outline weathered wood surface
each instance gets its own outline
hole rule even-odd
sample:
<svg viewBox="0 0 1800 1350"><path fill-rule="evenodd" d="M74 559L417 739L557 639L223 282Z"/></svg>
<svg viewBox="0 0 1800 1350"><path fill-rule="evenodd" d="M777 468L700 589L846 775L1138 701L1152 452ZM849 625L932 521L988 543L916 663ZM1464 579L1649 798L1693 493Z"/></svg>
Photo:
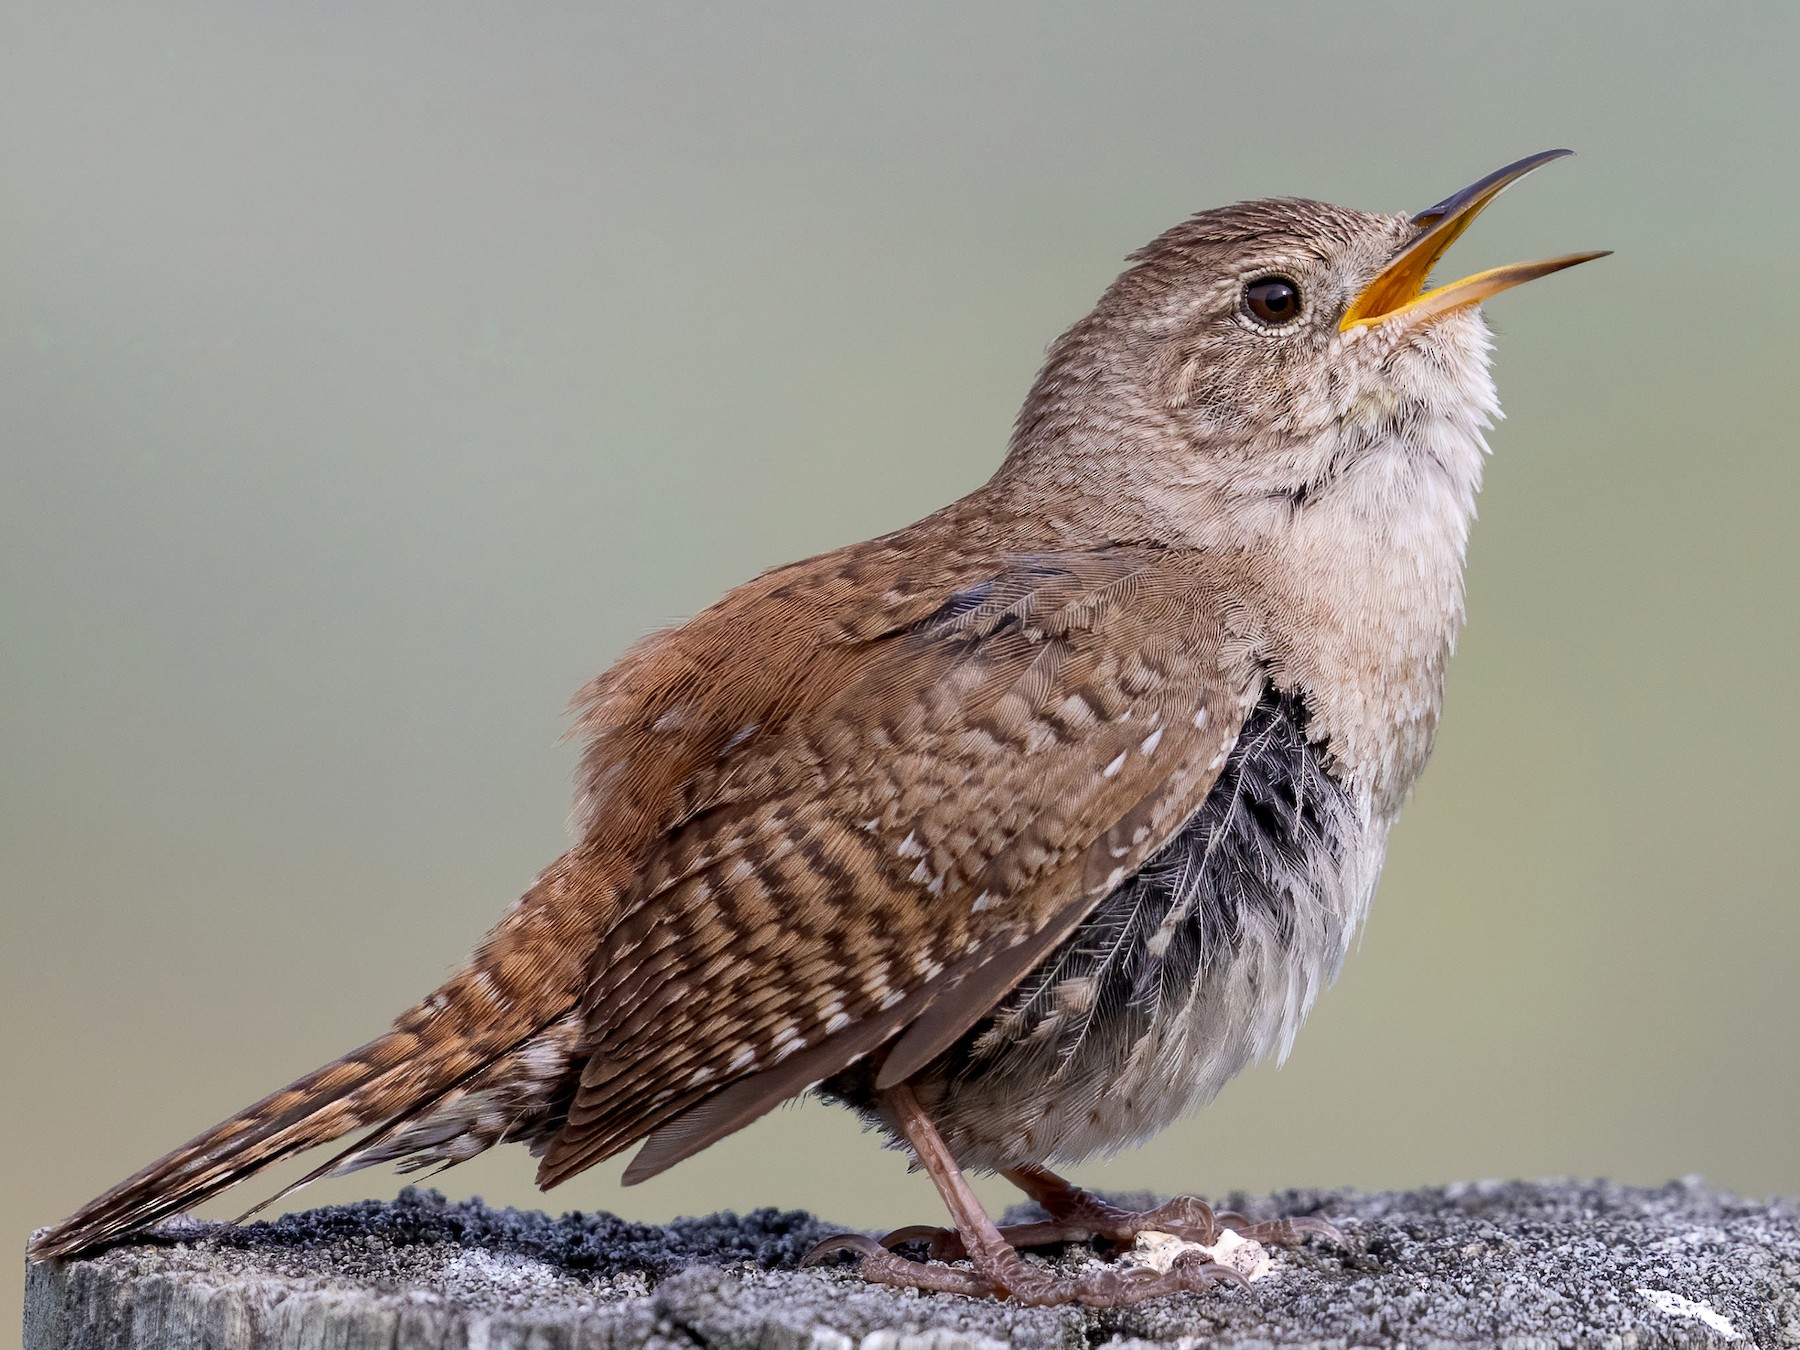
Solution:
<svg viewBox="0 0 1800 1350"><path fill-rule="evenodd" d="M796 1270L797 1258L831 1227L805 1214L767 1211L645 1227L604 1215L551 1216L445 1202L429 1192L406 1192L398 1202L329 1208L241 1229L195 1223L167 1227L158 1240L28 1271L25 1350L264 1350L424 1350L428 1348L796 1347L927 1350L998 1346L1512 1346L1800 1346L1800 1204L1750 1202L1690 1183L1649 1190L1599 1184L1472 1185L1406 1193L1294 1192L1245 1205L1254 1212L1325 1213L1347 1233L1349 1250L1281 1253L1279 1268L1250 1291L1224 1290L1115 1311L1025 1310L988 1302L867 1287L843 1271Z"/></svg>

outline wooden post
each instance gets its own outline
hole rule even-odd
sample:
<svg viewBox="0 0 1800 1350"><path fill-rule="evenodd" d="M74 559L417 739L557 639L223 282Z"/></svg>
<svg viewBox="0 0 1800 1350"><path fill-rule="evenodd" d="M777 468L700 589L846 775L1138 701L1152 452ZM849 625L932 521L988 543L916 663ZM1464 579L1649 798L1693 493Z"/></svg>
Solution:
<svg viewBox="0 0 1800 1350"><path fill-rule="evenodd" d="M1325 1213L1347 1234L1347 1250L1285 1250L1251 1292L1224 1290L1103 1313L1077 1308L1039 1309L864 1285L848 1270L796 1269L797 1258L831 1227L803 1214L765 1211L648 1227L597 1214L561 1217L446 1202L429 1192L408 1191L398 1200L313 1211L240 1230L193 1222L166 1228L152 1241L28 1270L25 1350L433 1350L442 1347L596 1350L600 1347L808 1347L812 1350L956 1350L960 1347L1326 1344L1800 1346L1800 1205L1746 1201L1688 1182L1650 1190L1578 1183L1520 1183L1381 1194L1298 1192L1238 1204L1254 1213ZM1095 1260L1085 1249L1055 1259Z"/></svg>

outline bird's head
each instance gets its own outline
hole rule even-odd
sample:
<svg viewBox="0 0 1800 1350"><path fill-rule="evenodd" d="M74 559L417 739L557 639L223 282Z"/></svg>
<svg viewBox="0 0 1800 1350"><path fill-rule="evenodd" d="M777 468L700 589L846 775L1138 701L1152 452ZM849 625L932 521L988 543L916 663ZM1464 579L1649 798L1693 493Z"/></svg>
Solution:
<svg viewBox="0 0 1800 1350"><path fill-rule="evenodd" d="M1428 278L1448 247L1506 186L1567 151L1541 153L1500 169L1425 211L1410 216L1374 214L1298 199L1259 200L1199 213L1140 249L1091 314L1058 341L1021 415L1008 470L1047 471L1066 485L1082 477L1104 494L1151 495L1245 524L1318 499L1383 455L1431 458L1445 438L1455 438L1471 479L1478 474L1482 427L1499 411L1487 367L1488 333L1477 304L1501 291L1602 255L1585 253L1495 268L1431 289Z"/></svg>

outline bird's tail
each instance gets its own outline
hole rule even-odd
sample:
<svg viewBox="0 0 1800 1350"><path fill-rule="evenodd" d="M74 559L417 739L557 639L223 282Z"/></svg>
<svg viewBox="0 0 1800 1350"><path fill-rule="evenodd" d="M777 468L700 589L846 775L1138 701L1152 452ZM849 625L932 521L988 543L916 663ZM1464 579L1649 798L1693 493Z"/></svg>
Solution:
<svg viewBox="0 0 1800 1350"><path fill-rule="evenodd" d="M189 1209L264 1168L360 1129L376 1127L378 1136L393 1137L409 1122L420 1121L465 1084L530 1042L546 1025L566 1018L587 974L579 953L593 949L567 932L572 906L553 903L573 885L571 859L566 857L547 871L484 941L471 960L436 992L401 1016L388 1033L264 1098L120 1183L67 1219L33 1237L27 1252L35 1261L78 1254ZM364 1143L344 1157L374 1158ZM333 1171L337 1158L313 1175Z"/></svg>

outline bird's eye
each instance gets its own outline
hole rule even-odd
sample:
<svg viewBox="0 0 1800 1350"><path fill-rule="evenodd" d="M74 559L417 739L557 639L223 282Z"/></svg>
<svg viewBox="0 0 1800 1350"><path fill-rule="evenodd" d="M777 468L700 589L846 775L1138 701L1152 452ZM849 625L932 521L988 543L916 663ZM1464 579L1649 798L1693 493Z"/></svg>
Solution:
<svg viewBox="0 0 1800 1350"><path fill-rule="evenodd" d="M1289 324L1299 316L1301 311L1301 299L1298 285L1286 277L1268 276L1251 281L1244 289L1244 304L1249 313L1257 320L1265 325L1278 326Z"/></svg>

